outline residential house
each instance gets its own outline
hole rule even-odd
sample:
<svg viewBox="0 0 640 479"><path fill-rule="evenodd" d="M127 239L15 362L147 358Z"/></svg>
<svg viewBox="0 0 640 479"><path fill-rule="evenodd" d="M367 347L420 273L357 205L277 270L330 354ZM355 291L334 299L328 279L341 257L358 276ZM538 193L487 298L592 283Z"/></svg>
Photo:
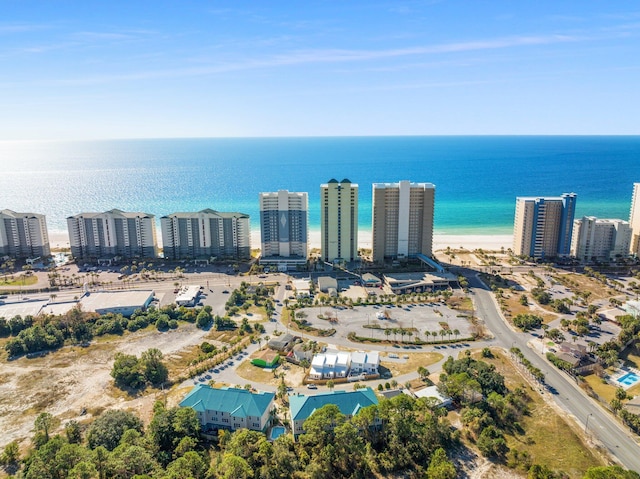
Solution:
<svg viewBox="0 0 640 479"><path fill-rule="evenodd" d="M308 395L294 394L289 395L291 426L295 438L304 433L303 423L317 410L328 404L333 404L337 406L342 414L350 418L356 415L364 408L369 406L378 404L378 400L374 392L371 388L365 388L354 391L336 391L307 396Z"/></svg>

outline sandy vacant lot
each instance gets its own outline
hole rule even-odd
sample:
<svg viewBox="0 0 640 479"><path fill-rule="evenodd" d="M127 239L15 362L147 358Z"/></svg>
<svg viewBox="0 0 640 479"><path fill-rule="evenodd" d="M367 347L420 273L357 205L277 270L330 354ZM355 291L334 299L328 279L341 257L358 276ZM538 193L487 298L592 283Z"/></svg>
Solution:
<svg viewBox="0 0 640 479"><path fill-rule="evenodd" d="M15 439L21 439L32 435L33 423L39 412L49 412L63 423L71 419L84 421L108 408L130 409L135 411L145 420L149 419L153 403L162 393L152 394L144 393L137 397L131 397L115 388L110 374L115 353L120 351L137 355L150 348L159 348L165 356L175 354L189 346L200 343L209 332L200 330L189 324L181 324L179 329L161 333L155 329L95 342L88 347L67 347L43 357L30 359L24 358L9 362L3 362L0 366L0 429L3 433L0 437L0 448ZM81 415L82 408L86 408L86 415Z"/></svg>

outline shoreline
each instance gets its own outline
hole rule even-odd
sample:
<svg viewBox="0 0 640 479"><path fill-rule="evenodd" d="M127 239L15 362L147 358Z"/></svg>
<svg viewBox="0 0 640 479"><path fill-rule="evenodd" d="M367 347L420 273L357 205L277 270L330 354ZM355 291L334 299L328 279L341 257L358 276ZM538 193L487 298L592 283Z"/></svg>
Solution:
<svg viewBox="0 0 640 479"><path fill-rule="evenodd" d="M513 238L513 234L434 234L433 241L433 252L451 247L453 249L463 248L468 250L481 249L496 251L502 248L507 249L512 247ZM49 231L49 242L52 249L66 248L69 242L69 237L67 232L55 230ZM358 248L371 249L372 245L372 235L371 231L360 231L359 234ZM320 230L310 230L309 235L309 249L319 249L321 240ZM251 241L252 249L258 249L260 246L260 230L251 230ZM161 247L161 237L158 231L159 246Z"/></svg>

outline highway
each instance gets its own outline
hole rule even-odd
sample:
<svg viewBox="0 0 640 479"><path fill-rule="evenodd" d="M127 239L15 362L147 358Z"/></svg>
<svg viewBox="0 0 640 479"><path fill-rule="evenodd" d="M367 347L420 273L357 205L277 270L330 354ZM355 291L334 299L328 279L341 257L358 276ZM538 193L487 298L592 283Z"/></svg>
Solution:
<svg viewBox="0 0 640 479"><path fill-rule="evenodd" d="M473 293L477 316L485 321L486 327L495 335L496 341L499 345L507 349L517 346L531 363L545 372L545 382L548 386L546 394L551 394L557 404L564 410L573 415L586 430L626 468L636 471L640 471L640 447L628 431L592 400L585 395L573 381L571 377L557 369L538 354L528 347L527 342L528 337L524 334L514 332L504 320L498 310L492 294L474 273L468 276L470 286Z"/></svg>

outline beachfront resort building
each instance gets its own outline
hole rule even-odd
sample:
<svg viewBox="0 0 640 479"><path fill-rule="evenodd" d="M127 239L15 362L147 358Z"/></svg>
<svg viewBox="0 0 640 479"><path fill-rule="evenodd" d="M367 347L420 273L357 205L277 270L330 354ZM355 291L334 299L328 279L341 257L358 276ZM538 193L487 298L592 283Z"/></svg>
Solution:
<svg viewBox="0 0 640 479"><path fill-rule="evenodd" d="M633 188L632 201L631 206L629 223L632 230L632 235L630 247L630 253L636 257L640 256L640 183L634 183Z"/></svg>
<svg viewBox="0 0 640 479"><path fill-rule="evenodd" d="M401 181L397 183L374 183L372 190L372 231L373 247L372 251L373 261L377 263L382 263L386 260L392 260L414 258L419 255L432 256L435 186L430 183L412 183L408 181Z"/></svg>
<svg viewBox="0 0 640 479"><path fill-rule="evenodd" d="M286 190L281 191L260 193L261 249L260 265L272 265L280 271L284 271L306 265L308 254L308 192L290 192Z"/></svg>
<svg viewBox="0 0 640 479"><path fill-rule="evenodd" d="M628 222L618 219L601 219L591 216L586 216L574 221L571 250L571 255L582 262L607 261L629 256L632 232Z"/></svg>
<svg viewBox="0 0 640 479"><path fill-rule="evenodd" d="M154 258L158 256L158 249L154 215L140 212L126 212L116 209L101 213L95 212L78 214L67 218L67 222L70 242L71 253L74 258L87 259L112 259L116 257L127 258Z"/></svg>
<svg viewBox="0 0 640 479"><path fill-rule="evenodd" d="M31 213L18 213L8 209L0 210L0 257L7 256L14 258L32 258L50 256L50 248L45 216L41 214Z"/></svg>
<svg viewBox="0 0 640 479"><path fill-rule="evenodd" d="M160 218L163 244L163 250L165 258L173 260L184 259L209 259L213 258L246 259L250 258L250 238L249 215L241 213L227 212L220 212L210 209L206 209L198 212L174 213Z"/></svg>
<svg viewBox="0 0 640 479"><path fill-rule="evenodd" d="M515 255L535 258L556 257L566 257L570 255L571 241L577 195L573 193L566 193L558 197L516 197L516 206L514 226L514 238L513 251Z"/></svg>
<svg viewBox="0 0 640 479"><path fill-rule="evenodd" d="M363 408L378 404L378 400L374 392L371 388L364 388L353 391L336 391L312 395L290 394L289 397L291 424L291 428L295 439L301 434L305 432L303 426L305 421L316 411L327 405L336 405L339 411L349 419L358 414ZM376 419L375 425L380 427L382 423L380 419Z"/></svg>
<svg viewBox="0 0 640 479"><path fill-rule="evenodd" d="M352 184L350 180L344 179L340 182L332 178L327 184L322 184L320 193L321 215L321 258L327 262L353 261L357 258L358 252L358 184Z"/></svg>
<svg viewBox="0 0 640 479"><path fill-rule="evenodd" d="M197 384L180 403L179 407L189 407L195 410L202 428L206 432L214 432L221 429L233 431L243 428L264 432L271 423L271 413L274 408L274 402L275 394L271 392L261 392L255 393L244 389L232 388L214 388L205 384Z"/></svg>

